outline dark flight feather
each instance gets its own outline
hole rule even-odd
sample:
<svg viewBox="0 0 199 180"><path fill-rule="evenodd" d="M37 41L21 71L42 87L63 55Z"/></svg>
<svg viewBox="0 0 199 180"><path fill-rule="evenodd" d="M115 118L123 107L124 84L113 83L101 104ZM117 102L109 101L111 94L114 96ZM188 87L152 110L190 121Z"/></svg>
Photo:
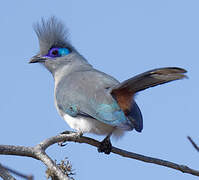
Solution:
<svg viewBox="0 0 199 180"><path fill-rule="evenodd" d="M187 77L184 73L188 72L185 70L180 68L172 67L168 67L166 68L162 68L156 69L140 74L121 83L112 88L111 93L117 100L118 103L122 109L127 115L131 108L131 100L134 94L142 90L152 87L169 82L175 80L181 79Z"/></svg>

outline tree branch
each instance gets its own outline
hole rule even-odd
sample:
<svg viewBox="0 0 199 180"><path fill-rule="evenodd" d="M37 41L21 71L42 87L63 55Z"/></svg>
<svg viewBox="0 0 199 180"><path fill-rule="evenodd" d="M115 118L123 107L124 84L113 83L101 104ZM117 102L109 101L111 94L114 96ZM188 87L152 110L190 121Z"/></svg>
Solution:
<svg viewBox="0 0 199 180"><path fill-rule="evenodd" d="M31 157L38 160L41 160L48 168L50 170L61 180L69 180L69 179L60 169L53 161L45 152L41 147L40 149L40 145L37 145L33 147L18 146L6 145L0 145L0 154L7 155L11 155L24 156Z"/></svg>
<svg viewBox="0 0 199 180"><path fill-rule="evenodd" d="M195 142L194 142L190 136L187 137L188 139L196 150L199 152L199 148Z"/></svg>
<svg viewBox="0 0 199 180"><path fill-rule="evenodd" d="M54 175L55 174L60 180L69 180L69 177L66 176L56 164L44 151L38 151L37 155L36 155L38 158L39 159L48 167L48 169L52 171Z"/></svg>
<svg viewBox="0 0 199 180"><path fill-rule="evenodd" d="M36 155L35 157L35 152L33 148L33 147L18 146L8 145L0 145L0 154L9 155L13 155L22 156L31 157L37 159Z"/></svg>
<svg viewBox="0 0 199 180"><path fill-rule="evenodd" d="M27 180L33 180L33 176L31 175L27 176L29 175L25 175L19 172L17 172L17 171L10 168L4 166L0 164L0 168L1 168L7 171L8 172L9 172L18 176ZM15 177L14 179L11 175L11 177L6 178L8 177L1 177L4 179L5 178L7 180L7 179L10 180L15 180ZM0 172L0 177L1 175L1 170Z"/></svg>
<svg viewBox="0 0 199 180"><path fill-rule="evenodd" d="M90 138L83 136L80 137L79 134L72 132L68 132L68 134L62 134L52 137L49 138L43 141L37 145L33 147L16 146L0 145L0 154L11 155L26 156L31 157L35 159L41 160L58 178L66 180L70 180L50 158L45 152L46 149L50 146L56 143L64 142L68 141L88 144L92 146L98 147L100 144L100 142L91 138ZM187 166L160 159L146 156L131 152L126 151L115 147L112 148L112 153L114 153L122 156L125 157L138 160L145 162L159 165L178 170L184 173L193 174L191 175L199 176L199 171L197 170L192 169Z"/></svg>
<svg viewBox="0 0 199 180"><path fill-rule="evenodd" d="M4 179L5 180L17 180L12 176L11 175L5 167L0 164L0 177Z"/></svg>
<svg viewBox="0 0 199 180"><path fill-rule="evenodd" d="M199 171L197 170L192 169L185 165L179 165L179 164L164 160L156 158L146 156L131 152L126 151L115 147L112 147L112 153L114 153L122 156L125 157L138 160L149 163L151 163L163 166L181 171L181 172L191 174L197 176L199 176ZM74 137L75 134L68 134L70 135L60 134L62 135L55 136L44 141L42 143L45 148L47 148L47 146L52 144L53 143L59 142L63 140L67 141L71 141L80 143L84 143L97 147L99 146L100 142L95 140L94 139L83 136L80 138Z"/></svg>

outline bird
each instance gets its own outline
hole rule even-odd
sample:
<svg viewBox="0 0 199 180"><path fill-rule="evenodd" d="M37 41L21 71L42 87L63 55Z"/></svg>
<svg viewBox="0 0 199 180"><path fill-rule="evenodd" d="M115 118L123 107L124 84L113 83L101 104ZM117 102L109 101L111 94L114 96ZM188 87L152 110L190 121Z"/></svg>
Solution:
<svg viewBox="0 0 199 180"><path fill-rule="evenodd" d="M87 133L91 133L105 136L104 140L99 144L98 151L106 154L110 154L112 148L112 144L110 138L112 136L117 137L121 137L125 132L134 130L138 132L141 132L143 128L143 119L141 111L135 100L135 95L140 91L172 81L182 79L186 77L185 73L187 72L185 69L177 67L167 67L150 70L128 79L123 82L120 82L110 75L109 75L94 68L76 49L69 40L68 31L63 22L54 16L46 19L42 18L39 22L35 23L33 27L38 39L40 48L39 53L34 56L30 59L29 63L41 63L53 75L54 81L54 96L56 109L60 115L68 124L72 128L80 135Z"/></svg>

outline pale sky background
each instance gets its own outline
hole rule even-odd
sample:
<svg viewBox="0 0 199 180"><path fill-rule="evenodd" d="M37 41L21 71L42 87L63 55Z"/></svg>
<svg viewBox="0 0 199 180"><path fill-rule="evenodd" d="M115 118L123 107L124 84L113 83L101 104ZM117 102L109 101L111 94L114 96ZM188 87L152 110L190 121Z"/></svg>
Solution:
<svg viewBox="0 0 199 180"><path fill-rule="evenodd" d="M188 134L199 144L198 94L199 90L198 72L199 66L199 0L193 0L119 0L102 0L98 1L88 0L77 1L71 0L59 0L55 1L45 0L36 0L32 1L22 0L15 1L11 0L1 1L0 14L0 38L1 62L0 78L1 84L0 97L1 101L0 106L0 144L20 145L31 146L36 144L49 137L56 135L62 131L71 130L58 114L54 106L53 91L53 79L50 73L38 64L28 64L29 59L38 52L38 41L32 27L33 23L38 21L42 17L47 18L54 15L61 19L70 30L70 38L73 44L86 59L96 68L109 74L122 81L142 72L155 68L170 66L177 66L187 69L189 78L146 90L137 95L136 100L143 113L144 121L143 133L129 132L121 139L113 143L114 146L130 151L187 165L192 168L199 169L199 154L191 145L186 138ZM197 180L197 177L174 170L159 166L121 157L114 154L108 156L97 152L96 148L83 144L68 143L66 147L62 148L56 145L49 148L46 152L54 159L60 160L66 157L71 161L76 173L75 180L126 179L164 179ZM0 163L27 174L33 174L36 179L45 179L45 166L40 162L30 158L10 156L0 156ZM100 140L103 137L91 136Z"/></svg>

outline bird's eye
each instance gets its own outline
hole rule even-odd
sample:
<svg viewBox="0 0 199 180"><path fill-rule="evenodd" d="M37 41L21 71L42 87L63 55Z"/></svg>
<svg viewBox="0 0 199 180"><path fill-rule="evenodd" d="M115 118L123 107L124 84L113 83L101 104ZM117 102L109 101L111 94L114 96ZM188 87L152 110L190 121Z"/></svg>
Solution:
<svg viewBox="0 0 199 180"><path fill-rule="evenodd" d="M47 53L44 57L52 58L64 56L68 55L71 51L67 48L63 48L53 47L55 48L51 48L48 53L48 55Z"/></svg>
<svg viewBox="0 0 199 180"><path fill-rule="evenodd" d="M52 53L52 55L56 56L57 54L58 56L58 50L53 50Z"/></svg>
<svg viewBox="0 0 199 180"><path fill-rule="evenodd" d="M59 48L51 48L48 54L47 55L47 56L54 57L58 57L59 55Z"/></svg>

